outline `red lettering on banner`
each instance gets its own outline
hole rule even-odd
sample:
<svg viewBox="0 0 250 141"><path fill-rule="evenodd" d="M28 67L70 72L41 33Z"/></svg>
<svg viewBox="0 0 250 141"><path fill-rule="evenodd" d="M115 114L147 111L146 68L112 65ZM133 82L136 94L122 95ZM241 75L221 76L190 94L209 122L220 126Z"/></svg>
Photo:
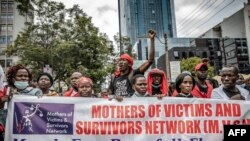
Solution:
<svg viewBox="0 0 250 141"><path fill-rule="evenodd" d="M100 123L100 128L101 132L100 130L102 136L103 135L109 134L110 136L111 132L111 129L110 126L111 128L110 124L112 123L108 122L100 122L99 125Z"/></svg>
<svg viewBox="0 0 250 141"><path fill-rule="evenodd" d="M164 127L165 121L145 121L145 133L148 134L164 134Z"/></svg>
<svg viewBox="0 0 250 141"><path fill-rule="evenodd" d="M84 128L83 129L83 133L87 135L91 134L91 122L84 122L83 126Z"/></svg>
<svg viewBox="0 0 250 141"><path fill-rule="evenodd" d="M92 118L101 118L101 106L93 105L92 108Z"/></svg>
<svg viewBox="0 0 250 141"><path fill-rule="evenodd" d="M125 118L130 118L131 117L131 113L130 108L131 110L132 106L130 107L126 106L125 109Z"/></svg>
<svg viewBox="0 0 250 141"><path fill-rule="evenodd" d="M102 107L102 117L104 118L108 118L109 116L109 107L105 105L103 106Z"/></svg>
<svg viewBox="0 0 250 141"><path fill-rule="evenodd" d="M243 119L242 122L243 125L250 125L250 119Z"/></svg>
<svg viewBox="0 0 250 141"><path fill-rule="evenodd" d="M97 122L92 122L92 134L97 135L99 134L99 123Z"/></svg>
<svg viewBox="0 0 250 141"><path fill-rule="evenodd" d="M194 108L192 108L191 109L191 115L194 115L196 117L202 117L207 116L205 117L212 116L212 112L211 107L213 106L209 103L207 104L194 104L194 107L192 106L190 106Z"/></svg>
<svg viewBox="0 0 250 141"><path fill-rule="evenodd" d="M212 105L209 103L205 104L165 104L164 107L165 117L197 117L205 117L212 116Z"/></svg>
<svg viewBox="0 0 250 141"><path fill-rule="evenodd" d="M118 134L119 122L112 122L111 126L112 124L112 128L113 134Z"/></svg>
<svg viewBox="0 0 250 141"><path fill-rule="evenodd" d="M187 120L186 123L187 133L201 133L200 125L200 121L198 120L193 120L195 121L189 120Z"/></svg>
<svg viewBox="0 0 250 141"><path fill-rule="evenodd" d="M145 134L166 134L164 133L171 134L188 134L201 133L200 124L200 120L185 120L187 121L181 120L177 120L179 121L145 121Z"/></svg>
<svg viewBox="0 0 250 141"><path fill-rule="evenodd" d="M117 106L97 105L93 105L92 108L92 118L144 118L145 116L145 109L144 105L139 105L121 106ZM159 109L155 109L159 112L161 111Z"/></svg>
<svg viewBox="0 0 250 141"><path fill-rule="evenodd" d="M205 115L208 117L212 116L212 108L211 110L212 106L209 102L208 104L205 104L205 108L206 112L205 110Z"/></svg>
<svg viewBox="0 0 250 141"><path fill-rule="evenodd" d="M178 104L176 106L176 116L178 117L182 117L183 115L183 110L182 112L183 106L184 105Z"/></svg>
<svg viewBox="0 0 250 141"><path fill-rule="evenodd" d="M120 132L122 135L123 135L127 133L126 129L127 131L126 124L124 121L120 123L120 128L119 126Z"/></svg>
<svg viewBox="0 0 250 141"><path fill-rule="evenodd" d="M217 120L205 120L204 123L204 132L207 133L220 133L219 126L219 121Z"/></svg>
<svg viewBox="0 0 250 141"><path fill-rule="evenodd" d="M117 118L123 118L124 116L123 106L117 106Z"/></svg>
<svg viewBox="0 0 250 141"><path fill-rule="evenodd" d="M145 109L144 105L139 105L138 108L139 108L139 112L138 117L140 118L144 118L145 116Z"/></svg>
<svg viewBox="0 0 250 141"><path fill-rule="evenodd" d="M133 121L128 121L128 130L127 134L134 134L135 133L134 129L134 125L135 126Z"/></svg>
<svg viewBox="0 0 250 141"><path fill-rule="evenodd" d="M142 122L138 121L136 121L136 126L135 124L136 129L135 133L136 131L136 134L141 134L142 132Z"/></svg>
<svg viewBox="0 0 250 141"><path fill-rule="evenodd" d="M131 117L129 118L134 118L138 117L137 106L131 106Z"/></svg>
<svg viewBox="0 0 250 141"><path fill-rule="evenodd" d="M76 124L76 133L78 134L82 134L83 132L82 128L80 127L84 124L80 121L77 121Z"/></svg>
<svg viewBox="0 0 250 141"><path fill-rule="evenodd" d="M239 120L235 120L234 119L233 124L240 124L240 121Z"/></svg>
<svg viewBox="0 0 250 141"><path fill-rule="evenodd" d="M226 104L216 104L216 116L227 117L237 117L241 116L241 112L240 105L238 104L234 104L226 103L228 104L224 103Z"/></svg>
<svg viewBox="0 0 250 141"><path fill-rule="evenodd" d="M113 111L111 113L111 117L115 117L115 114L117 113L114 112L116 108L116 106L113 106L111 105L109 106L111 111Z"/></svg>
<svg viewBox="0 0 250 141"><path fill-rule="evenodd" d="M234 119L233 124L239 124L242 125L240 124L245 125L250 125L250 119L244 119L240 120L235 120Z"/></svg>
<svg viewBox="0 0 250 141"><path fill-rule="evenodd" d="M165 117L175 117L175 109L174 104L165 104L164 107Z"/></svg>
<svg viewBox="0 0 250 141"><path fill-rule="evenodd" d="M177 122L175 121L176 122L172 121L167 121L166 123L167 133L170 134L176 134L177 132Z"/></svg>
<svg viewBox="0 0 250 141"><path fill-rule="evenodd" d="M250 125L250 119L243 119L241 120L232 120L234 121L230 120L222 120L222 124L225 125L237 124L244 125Z"/></svg>
<svg viewBox="0 0 250 141"><path fill-rule="evenodd" d="M76 126L76 133L80 135L83 134L88 135L92 134L93 135L114 135L123 134L121 135L130 134L141 134L142 132L142 122L140 121L124 121L118 122L120 121L114 122L91 122L87 121L81 122L83 121L77 121Z"/></svg>

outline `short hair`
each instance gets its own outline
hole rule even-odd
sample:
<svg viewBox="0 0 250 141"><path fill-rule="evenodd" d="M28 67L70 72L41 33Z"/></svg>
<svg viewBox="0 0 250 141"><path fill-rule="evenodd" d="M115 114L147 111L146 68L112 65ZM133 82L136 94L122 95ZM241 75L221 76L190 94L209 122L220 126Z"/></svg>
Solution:
<svg viewBox="0 0 250 141"><path fill-rule="evenodd" d="M8 85L14 87L14 84L13 79L15 78L16 74L18 71L18 70L23 69L24 69L28 72L29 82L32 80L32 74L31 73L27 68L20 64L16 64L18 65L15 65L11 67L8 69L6 78L7 78Z"/></svg>
<svg viewBox="0 0 250 141"><path fill-rule="evenodd" d="M37 82L39 82L40 78L43 76L47 76L49 79L52 87L54 81L53 80L52 76L48 73L44 72L40 74L39 75L37 79Z"/></svg>
<svg viewBox="0 0 250 141"><path fill-rule="evenodd" d="M133 86L136 82L137 78L143 77L144 79L145 77L145 76L141 74L135 74L137 75L133 76L132 80L132 84Z"/></svg>
<svg viewBox="0 0 250 141"><path fill-rule="evenodd" d="M231 65L224 65L226 66L222 67L222 71L224 68L233 68L233 72L237 75L239 74L239 70L238 67Z"/></svg>
<svg viewBox="0 0 250 141"><path fill-rule="evenodd" d="M213 88L218 88L219 86L219 84L217 80L212 78L207 78L207 79L210 83L211 85L212 83Z"/></svg>
<svg viewBox="0 0 250 141"><path fill-rule="evenodd" d="M195 86L195 80L192 76L192 75L185 73L181 73L181 74L177 76L175 84L175 87L178 93L182 92L181 91L180 87L179 87L183 81L186 76L190 76L192 79L193 86L192 89L192 91Z"/></svg>

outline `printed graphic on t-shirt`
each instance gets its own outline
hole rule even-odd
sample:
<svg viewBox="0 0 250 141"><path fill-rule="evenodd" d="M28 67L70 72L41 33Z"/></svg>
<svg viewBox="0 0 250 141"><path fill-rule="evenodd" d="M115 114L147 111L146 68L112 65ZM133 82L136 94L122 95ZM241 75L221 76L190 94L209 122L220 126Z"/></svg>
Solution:
<svg viewBox="0 0 250 141"><path fill-rule="evenodd" d="M121 81L117 81L116 86L117 90L116 88L115 95L124 96L128 95L127 89L128 85L127 83L129 82L127 80L123 80Z"/></svg>

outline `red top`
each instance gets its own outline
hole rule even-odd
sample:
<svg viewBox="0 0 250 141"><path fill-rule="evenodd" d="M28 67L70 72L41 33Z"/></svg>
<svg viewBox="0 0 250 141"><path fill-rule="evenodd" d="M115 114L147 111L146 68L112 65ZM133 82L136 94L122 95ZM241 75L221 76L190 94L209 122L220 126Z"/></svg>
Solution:
<svg viewBox="0 0 250 141"><path fill-rule="evenodd" d="M72 87L70 89L63 94L63 96L68 97L79 97L79 94L78 96L77 91L76 93Z"/></svg>
<svg viewBox="0 0 250 141"><path fill-rule="evenodd" d="M191 92L192 95L197 98L211 98L211 94L213 89L212 85L208 82L205 82L208 88L208 89L206 94L202 94L202 92L200 91L198 86L196 84L193 90ZM172 95L174 97L179 93L175 90Z"/></svg>
<svg viewBox="0 0 250 141"><path fill-rule="evenodd" d="M152 69L148 74L148 78L147 80L148 88L147 86L148 94L151 95L152 95L152 90L153 92L152 87L153 79L152 75L154 74L158 74L162 76L162 80L160 90L162 95L163 94L164 96L168 95L168 88L169 90L168 82L166 77L166 73L165 75L164 71L160 70L156 68Z"/></svg>
<svg viewBox="0 0 250 141"><path fill-rule="evenodd" d="M213 89L212 85L208 82L205 82L208 88L207 93L205 94L202 93L197 85L195 85L195 86L191 93L192 93L193 96L199 98L211 98L211 94Z"/></svg>

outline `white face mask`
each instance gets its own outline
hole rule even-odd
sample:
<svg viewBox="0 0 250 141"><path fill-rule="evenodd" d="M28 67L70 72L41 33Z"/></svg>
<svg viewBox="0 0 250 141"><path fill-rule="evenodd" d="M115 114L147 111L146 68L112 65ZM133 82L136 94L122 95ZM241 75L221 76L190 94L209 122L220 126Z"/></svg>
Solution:
<svg viewBox="0 0 250 141"><path fill-rule="evenodd" d="M27 82L19 81L15 81L14 84L15 87L20 90L23 90L29 86L29 83Z"/></svg>

